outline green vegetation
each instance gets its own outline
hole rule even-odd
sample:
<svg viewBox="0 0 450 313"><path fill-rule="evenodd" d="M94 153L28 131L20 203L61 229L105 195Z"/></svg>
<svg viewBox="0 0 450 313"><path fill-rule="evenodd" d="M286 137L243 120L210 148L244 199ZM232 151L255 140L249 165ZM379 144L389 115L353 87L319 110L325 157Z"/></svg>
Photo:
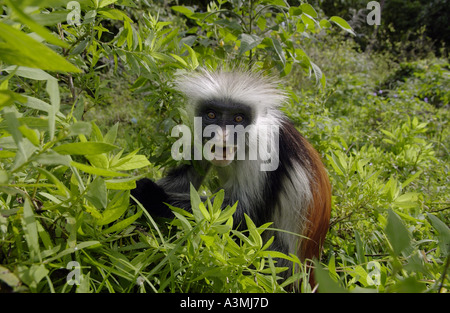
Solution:
<svg viewBox="0 0 450 313"><path fill-rule="evenodd" d="M175 221L154 220L141 206L130 205L129 192L142 176L158 179L174 162L170 157L170 129L183 121L182 99L172 87L173 76L204 66L215 67L223 65L253 67L281 77L292 99L282 109L323 156L333 187L332 220L321 259L315 262L319 291L386 292L449 292L450 210L450 129L449 125L450 67L448 60L428 53L426 58L412 60L392 49L362 52L351 27L338 16L327 17L318 7L304 3L289 6L283 1L249 1L249 5L239 5L239 1L217 1L201 9L184 5L167 6L124 0L83 0L72 2L57 0L0 0L0 165L0 291L35 292L290 292L289 284L300 279L299 289L304 292L316 291L309 284L310 268L296 258L267 250L271 242L262 242L261 235L270 225L256 226L247 218L249 229L242 233L231 228L235 206L220 210L224 194L218 190L213 201L200 202L199 194L211 195L215 186L205 186L199 191L191 190L192 214L174 207ZM300 270L285 282L277 280L276 258L289 258Z"/></svg>

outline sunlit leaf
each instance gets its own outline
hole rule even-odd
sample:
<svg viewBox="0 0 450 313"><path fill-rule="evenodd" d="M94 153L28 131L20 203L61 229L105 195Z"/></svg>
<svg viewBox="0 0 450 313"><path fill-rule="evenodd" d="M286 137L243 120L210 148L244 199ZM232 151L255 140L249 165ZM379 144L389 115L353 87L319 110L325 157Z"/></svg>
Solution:
<svg viewBox="0 0 450 313"><path fill-rule="evenodd" d="M392 246L394 254L398 256L404 251L410 247L411 241L410 235L408 231L400 217L393 211L389 209L388 214L387 224L385 230L385 231L390 243Z"/></svg>
<svg viewBox="0 0 450 313"><path fill-rule="evenodd" d="M356 35L350 25L345 20L340 17L336 16L334 16L330 18L330 21L334 22L336 24L344 30L352 34L352 35Z"/></svg>
<svg viewBox="0 0 450 313"><path fill-rule="evenodd" d="M81 71L61 56L43 44L36 41L21 31L3 23L0 23L0 60L8 64L24 66L34 68L39 68L45 70L60 72L81 72Z"/></svg>

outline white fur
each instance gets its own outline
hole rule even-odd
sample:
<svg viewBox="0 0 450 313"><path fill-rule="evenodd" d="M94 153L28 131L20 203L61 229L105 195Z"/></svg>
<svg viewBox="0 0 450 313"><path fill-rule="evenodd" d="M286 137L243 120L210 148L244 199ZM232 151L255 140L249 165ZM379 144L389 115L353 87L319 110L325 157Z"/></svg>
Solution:
<svg viewBox="0 0 450 313"><path fill-rule="evenodd" d="M188 105L196 105L200 100L219 99L229 99L240 103L244 103L253 107L257 116L264 115L267 110L277 108L285 101L286 97L277 87L277 83L269 78L262 78L261 74L250 72L231 72L221 71L211 72L203 69L200 73L184 76L177 80L177 88L187 97L189 101Z"/></svg>
<svg viewBox="0 0 450 313"><path fill-rule="evenodd" d="M283 188L279 197L278 209L273 211L276 213L273 215L274 228L286 230L294 233L301 234L306 223L307 209L312 200L312 194L310 188L310 180L307 173L304 168L297 164L292 171L293 175L289 178L285 178L283 184ZM279 235L282 241L288 243L289 247L289 252L296 254L298 245L301 238L297 236L281 232Z"/></svg>

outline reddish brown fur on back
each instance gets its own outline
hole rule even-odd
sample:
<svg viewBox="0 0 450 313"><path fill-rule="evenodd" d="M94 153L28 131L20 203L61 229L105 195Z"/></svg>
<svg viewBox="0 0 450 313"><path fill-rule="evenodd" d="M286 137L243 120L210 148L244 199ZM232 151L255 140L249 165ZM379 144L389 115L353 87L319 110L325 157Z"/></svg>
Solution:
<svg viewBox="0 0 450 313"><path fill-rule="evenodd" d="M317 151L304 139L303 139L305 147L307 148L310 154L311 162L311 169L313 176L313 181L311 185L311 190L313 197L313 201L311 205L308 209L307 223L304 231L302 235L310 239L304 238L301 242L299 248L299 256L301 260L311 259L319 257L323 242L327 233L329 225L331 209L331 187L327 173L325 168Z"/></svg>

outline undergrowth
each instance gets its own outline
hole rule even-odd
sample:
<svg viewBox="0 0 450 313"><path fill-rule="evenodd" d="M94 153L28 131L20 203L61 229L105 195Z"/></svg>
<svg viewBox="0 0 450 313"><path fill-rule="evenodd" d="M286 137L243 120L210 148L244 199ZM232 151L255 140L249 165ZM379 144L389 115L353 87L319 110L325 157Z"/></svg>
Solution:
<svg viewBox="0 0 450 313"><path fill-rule="evenodd" d="M126 1L79 1L81 7L52 6L50 1L43 1L39 9L21 1L0 1L4 10L0 23L0 290L17 292L291 292L293 282L303 292L317 291L310 283L310 264L301 263L297 258L269 250L270 243L260 237L271 225L255 225L247 218L248 231L232 230L232 215L237 205L220 210L224 194L204 186L199 191L191 190L192 214L176 208L174 221L154 219L139 205L131 205L129 192L143 176L158 180L174 161L170 159L171 128L182 122L181 97L172 89L174 75L205 65L213 66L231 60L260 67L282 77L284 89L292 96L282 109L320 153L329 173L333 189L332 218L321 259L314 263L316 280L321 292L448 292L450 230L449 209L449 65L447 61L433 58L395 64L388 55L366 54L357 51L352 41L335 30L354 33L346 22L336 17L327 18L306 3L295 7L256 1L246 7L220 1L208 7L209 12L199 12L193 7L159 7L159 15L155 14L156 4L132 5ZM276 267L278 258L290 259L298 271L284 283L277 276L285 269ZM68 13L79 13L82 20L68 23ZM199 194L214 195L214 200L200 201Z"/></svg>

